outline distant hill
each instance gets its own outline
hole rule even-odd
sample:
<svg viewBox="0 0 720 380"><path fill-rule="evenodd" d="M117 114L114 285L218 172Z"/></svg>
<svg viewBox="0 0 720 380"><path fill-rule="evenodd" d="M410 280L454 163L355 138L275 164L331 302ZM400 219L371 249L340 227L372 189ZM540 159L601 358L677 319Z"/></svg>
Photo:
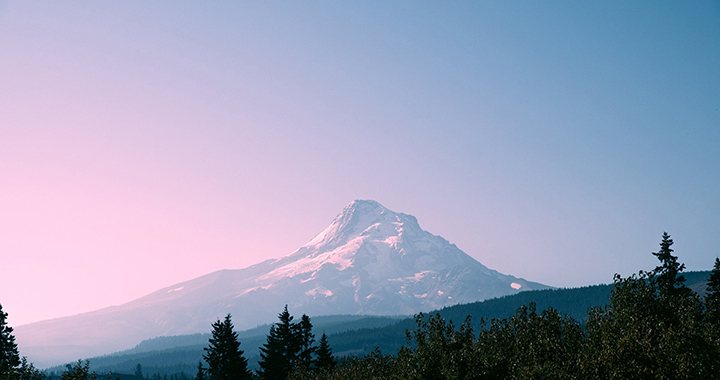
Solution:
<svg viewBox="0 0 720 380"><path fill-rule="evenodd" d="M321 316L313 317L312 320L316 332L322 333L331 334L348 330L348 326L355 326L355 328L376 328L397 322L399 320L404 319L408 316L381 316L345 315L332 315L330 316ZM157 337L150 339L144 340L132 349L126 350L111 354L110 356L127 355L153 351L159 351L181 347L195 346L200 345L206 345L211 335L210 333ZM248 330L237 331L239 338L243 341L248 338L259 337L265 337L270 329L271 324L264 324Z"/></svg>
<svg viewBox="0 0 720 380"><path fill-rule="evenodd" d="M612 284L578 287L529 291L484 301L446 307L427 314L439 313L447 320L453 320L457 328L469 314L477 332L481 327L481 319L506 318L514 314L518 307L535 302L539 311L552 307L584 324L588 308L608 305L608 296L612 288ZM100 357L90 358L91 368L99 372L132 373L137 363L141 364L146 375L167 375L184 372L189 376L194 374L210 334L194 334L180 336L160 337L143 341L132 349ZM328 335L328 340L336 356L362 356L369 353L377 346L384 353L394 354L405 342L405 331L416 328L413 317L372 317L352 315L311 317L317 338L324 332ZM262 325L255 328L238 332L246 356L249 360L251 368L256 369L259 358L259 348L265 341L270 325ZM703 296L710 271L682 273L686 279L686 285ZM64 367L59 366L47 370L61 371Z"/></svg>
<svg viewBox="0 0 720 380"><path fill-rule="evenodd" d="M596 306L604 306L608 304L608 296L613 285L596 285L587 287L564 289L554 289L530 291L484 301L453 306L434 311L428 314L438 313L447 320L452 320L457 328L463 322L467 316L472 316L473 327L476 331L482 328L481 321L483 317L489 321L494 318L500 319L510 317L520 306L535 302L539 310L552 307L569 316L579 321L583 321L586 317L588 308ZM336 334L328 337L329 342L338 355L364 355L370 352L377 346L384 353L395 353L405 342L405 331L416 328L415 322L411 317L392 325L379 328L363 329Z"/></svg>
<svg viewBox="0 0 720 380"><path fill-rule="evenodd" d="M195 374L198 362L204 353L203 348L207 346L210 333L159 337L142 341L138 345L131 349L107 355L90 358L91 369L98 372L129 373L134 373L136 365L141 364L145 374L150 375L154 374L167 375L183 372L189 375ZM401 320L407 319L407 316L370 316L348 315L335 315L311 317L315 332L318 337L323 333L330 335L346 331L349 329L376 328L394 324ZM264 344L270 328L269 323L251 329L237 332L241 342L241 348L254 366L259 359L259 347ZM65 368L65 364L48 368L47 372L62 372Z"/></svg>
<svg viewBox="0 0 720 380"><path fill-rule="evenodd" d="M472 316L473 327L477 332L481 327L481 318L485 318L489 321L494 318L500 319L510 317L518 308L531 302L535 302L539 311L551 307L557 310L562 314L570 316L584 326L587 316L587 310L592 307L602 307L608 305L608 297L613 286L612 284L606 284L575 288L570 288L539 290L523 292L517 294L479 302L457 305L434 311L428 314L439 313L445 320L452 320L457 328L463 322L467 316ZM381 352L394 354L405 342L405 331L416 328L413 318L409 318L392 325L378 328L351 330L329 336L328 340L337 355L355 355L362 356L371 352L376 346L380 348ZM706 295L706 284L711 272L707 271L683 272L686 279L686 285L702 296Z"/></svg>

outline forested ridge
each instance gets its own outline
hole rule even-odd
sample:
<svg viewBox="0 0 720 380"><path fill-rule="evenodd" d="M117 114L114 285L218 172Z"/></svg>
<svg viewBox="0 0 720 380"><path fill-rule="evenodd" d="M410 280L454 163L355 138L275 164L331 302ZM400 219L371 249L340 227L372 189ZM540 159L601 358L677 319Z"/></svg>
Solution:
<svg viewBox="0 0 720 380"><path fill-rule="evenodd" d="M279 315L279 322L273 324L260 349L259 370L251 371L243 349L248 345L233 328L230 315L214 324L212 336L203 346L205 353L195 366L169 376L145 375L139 362L133 374L122 377L208 380L253 378L272 379L666 379L720 379L720 260L716 258L712 273L687 273L672 249L673 241L667 233L663 235L658 252L652 252L659 262L657 267L623 278L616 274L613 284L581 288L529 292L479 303L454 306L381 327L334 334L316 339L310 318L304 315L296 321L286 308ZM18 355L11 328L5 323L6 315L0 307L0 380L39 380L48 377ZM65 380L97 378L87 363L80 361L53 375ZM580 313L577 309L588 302L593 306ZM102 374L110 379L117 375Z"/></svg>

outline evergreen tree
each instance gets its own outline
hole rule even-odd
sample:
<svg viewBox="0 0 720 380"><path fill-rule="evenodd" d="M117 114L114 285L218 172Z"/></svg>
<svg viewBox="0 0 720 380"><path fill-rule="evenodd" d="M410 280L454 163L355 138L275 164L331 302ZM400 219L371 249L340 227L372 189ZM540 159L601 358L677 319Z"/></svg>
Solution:
<svg viewBox="0 0 720 380"><path fill-rule="evenodd" d="M136 366L134 375L139 378L142 379L144 378L142 370L142 367L140 363L139 362Z"/></svg>
<svg viewBox="0 0 720 380"><path fill-rule="evenodd" d="M720 259L716 258L713 269L707 283L707 294L705 300L706 309L705 320L705 329L708 340L718 354L720 354ZM717 371L720 371L720 362L715 366Z"/></svg>
<svg viewBox="0 0 720 380"><path fill-rule="evenodd" d="M718 378L719 372L712 366L717 360L717 353L708 338L704 308L699 296L684 284L684 277L677 274L684 268L672 254L670 236L665 232L661 245L661 250L654 254L663 264L650 272L641 271L636 275L624 279L616 275L608 307L591 309L585 332L587 337L584 344L582 368L584 378L595 379L624 378L693 379Z"/></svg>
<svg viewBox="0 0 720 380"><path fill-rule="evenodd" d="M310 369L313 363L313 356L317 348L313 346L315 340L312 331L312 325L308 316L304 314L303 315L300 322L296 326L296 336L298 347L298 356L296 366L306 370Z"/></svg>
<svg viewBox="0 0 720 380"><path fill-rule="evenodd" d="M222 322L219 320L212 324L213 329L212 336L209 340L210 346L203 349L207 352L203 356L208 365L207 371L209 380L228 380L251 379L251 374L247 368L247 360L243 355L237 333L233 329L233 325L231 321L231 316L229 313Z"/></svg>
<svg viewBox="0 0 720 380"><path fill-rule="evenodd" d="M194 379L195 380L207 380L205 374L205 370L202 365L202 361L200 361L198 362L197 373Z"/></svg>
<svg viewBox="0 0 720 380"><path fill-rule="evenodd" d="M0 306L0 374L6 374L17 373L21 365L21 361L14 335L12 334L13 328L8 325L6 319L8 315L7 313L3 312L1 303Z"/></svg>
<svg viewBox="0 0 720 380"><path fill-rule="evenodd" d="M678 257L672 255L673 249L670 248L674 243L669 234L664 231L659 252L652 252L662 264L655 268L654 273L657 277L656 280L659 285L659 290L666 295L672 295L678 293L677 289L682 289L681 293L687 290L684 285L685 277L679 274L685 268L685 264L681 264L677 261Z"/></svg>
<svg viewBox="0 0 720 380"><path fill-rule="evenodd" d="M706 310L706 317L712 330L720 330L720 258L716 258L715 263L707 283L707 294L705 298ZM718 341L720 345L720 337L715 337Z"/></svg>
<svg viewBox="0 0 720 380"><path fill-rule="evenodd" d="M22 357L21 361L20 374L19 380L43 380L46 378L45 374L36 368L35 368L33 364L28 362L26 357Z"/></svg>
<svg viewBox="0 0 720 380"><path fill-rule="evenodd" d="M623 279L616 275L615 284L610 296L610 304L604 308L591 309L585 332L587 336L583 361L583 369L586 378L597 379L623 378L701 379L711 378L710 364L715 354L703 333L702 320L703 307L698 296L690 290L691 295L667 297L663 296L658 284L653 281L653 274L641 271L639 275Z"/></svg>
<svg viewBox="0 0 720 380"><path fill-rule="evenodd" d="M283 311L278 316L279 322L272 325L266 342L260 349L261 360L259 361L260 369L257 373L264 379L272 380L279 379L286 379L293 369L296 363L300 351L300 347L296 325L292 322L293 318L289 313L286 305Z"/></svg>
<svg viewBox="0 0 720 380"><path fill-rule="evenodd" d="M78 362L73 365L67 365L67 369L61 376L61 380L96 380L98 376L95 372L90 373L89 366L89 361L85 361L83 365L82 360L78 360Z"/></svg>
<svg viewBox="0 0 720 380"><path fill-rule="evenodd" d="M720 301L720 258L716 258L715 262L710 276L707 283L707 298L708 300L712 299Z"/></svg>
<svg viewBox="0 0 720 380"><path fill-rule="evenodd" d="M315 361L315 367L320 370L332 370L335 366L335 359L332 353L332 351L327 340L327 336L324 332L321 337L319 345L317 349L317 357Z"/></svg>

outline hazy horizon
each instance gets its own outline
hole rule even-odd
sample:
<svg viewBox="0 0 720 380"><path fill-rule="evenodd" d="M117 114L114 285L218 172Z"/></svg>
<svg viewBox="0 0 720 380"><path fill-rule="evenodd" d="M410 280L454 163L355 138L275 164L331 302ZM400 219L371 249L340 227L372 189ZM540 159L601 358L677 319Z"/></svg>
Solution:
<svg viewBox="0 0 720 380"><path fill-rule="evenodd" d="M83 2L70 4L0 1L0 254L5 271L0 281L0 302L11 326L86 312L131 301L159 289L221 269L237 269L289 254L319 233L353 199L374 199L393 211L414 215L423 229L443 237L486 266L500 272L561 288L611 282L614 272L625 276L657 265L654 256L664 230L673 235L675 252L689 270L709 270L719 253L716 235L720 227L720 70L720 4L714 1L592 4L563 1L548 3L432 2L300 3Z"/></svg>

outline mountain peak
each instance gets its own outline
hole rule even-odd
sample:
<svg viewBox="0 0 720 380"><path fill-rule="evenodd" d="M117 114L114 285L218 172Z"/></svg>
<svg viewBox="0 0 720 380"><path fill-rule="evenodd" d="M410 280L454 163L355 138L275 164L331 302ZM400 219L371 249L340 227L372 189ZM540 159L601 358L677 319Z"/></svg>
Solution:
<svg viewBox="0 0 720 380"><path fill-rule="evenodd" d="M374 200L370 199L356 199L351 202L345 207L351 207L362 206L367 205L375 207L383 207L380 203Z"/></svg>
<svg viewBox="0 0 720 380"><path fill-rule="evenodd" d="M369 214L373 214L378 215L382 213L387 210L385 207L378 202L373 200L364 200L356 199L347 205L339 215L360 213L368 215Z"/></svg>
<svg viewBox="0 0 720 380"><path fill-rule="evenodd" d="M354 200L343 209L335 218L329 226L303 247L308 248L317 248L322 246L326 250L346 243L354 237L361 235L366 229L379 224L385 225L392 224L404 224L411 228L415 227L419 228L417 221L413 216L395 212L386 208L378 202L373 200Z"/></svg>

